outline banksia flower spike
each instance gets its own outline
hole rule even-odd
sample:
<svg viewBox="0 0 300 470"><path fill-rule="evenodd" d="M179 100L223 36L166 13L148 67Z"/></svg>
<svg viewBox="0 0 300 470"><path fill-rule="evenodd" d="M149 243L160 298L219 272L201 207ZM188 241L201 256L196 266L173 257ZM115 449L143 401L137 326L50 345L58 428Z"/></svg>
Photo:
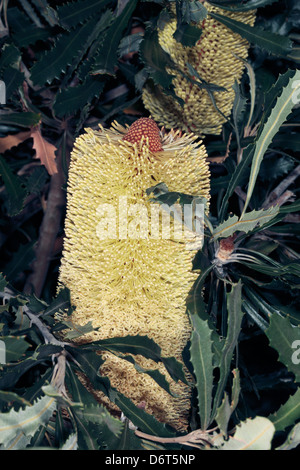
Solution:
<svg viewBox="0 0 300 470"><path fill-rule="evenodd" d="M162 89L158 86L153 89L146 85L143 91L143 101L146 108L157 123L169 129L177 128L187 132L193 132L199 135L208 134L219 134L225 121L224 116L229 117L231 112L234 100L234 93L233 86L235 81L240 82L244 69L244 64L242 60L247 58L249 45L247 41L213 18L208 14L207 18L198 26L203 30L199 40L194 47L185 47L173 38L177 23L175 18L167 23L163 29L158 32L159 42L162 48L169 53L176 66L185 74L189 73L187 64L191 65L196 71L199 77L206 82L226 89L228 91L217 91L213 93L216 108L207 90L187 80L179 71L168 69L168 72L176 77L172 81L176 95L184 101L183 107L171 96L163 93ZM238 21L253 25L255 21L255 11L237 12L228 12L204 2L208 12L218 13L232 18ZM195 81L198 77L192 77Z"/></svg>
<svg viewBox="0 0 300 470"><path fill-rule="evenodd" d="M70 289L72 302L77 307L72 315L74 323L83 325L90 321L97 330L84 336L85 342L101 339L131 335L149 336L161 347L163 357L173 357L182 362L181 354L190 334L190 325L185 306L186 297L197 275L192 270L192 263L195 251L187 250L183 241L177 240L173 231L169 238L155 237L150 230L151 201L145 190L161 182L165 183L171 191L183 192L209 199L209 173L205 147L192 134L186 135L172 131L168 133L159 129L154 121L148 118L140 118L127 129L115 122L110 129L88 130L76 140L72 155L69 174L67 212L65 227L66 234L59 281ZM176 397L168 394L147 374L140 373L127 361L107 352L103 354L105 361L100 372L109 378L112 385L138 405L144 402L146 411L154 415L160 420L181 429L185 429L189 403L189 386L169 380ZM136 360L141 367L148 369L157 368L168 377L163 366L143 357L138 356ZM99 394L99 400L113 407L103 395ZM147 215L137 224L136 213Z"/></svg>

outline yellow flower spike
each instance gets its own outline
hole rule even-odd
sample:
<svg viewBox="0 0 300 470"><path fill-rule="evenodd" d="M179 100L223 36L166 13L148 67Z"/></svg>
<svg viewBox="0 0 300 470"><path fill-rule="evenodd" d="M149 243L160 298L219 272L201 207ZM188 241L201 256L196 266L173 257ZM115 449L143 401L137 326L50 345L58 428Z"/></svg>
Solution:
<svg viewBox="0 0 300 470"><path fill-rule="evenodd" d="M171 20L158 34L160 46L169 54L176 65L186 74L188 73L187 63L194 67L201 79L212 84L224 87L227 91L214 92L216 106L226 117L230 116L234 100L234 92L233 87L235 80L239 83L245 67L243 61L238 58L247 59L249 43L239 35L209 16L198 26L203 30L200 38L194 47L185 47L172 37L176 29L176 19ZM172 97L163 93L162 89L157 85L153 91L148 85L144 88L142 96L145 108L150 112L152 117L159 125L164 126L168 129L177 128L187 132L192 132L199 135L210 134L219 134L226 119L216 109L207 91L190 82L178 72L171 69L167 71L175 76L173 83L176 95L184 101L183 107ZM255 21L256 12L254 10L243 12L229 12L204 2L208 12L218 13L253 26ZM196 81L198 77L193 77Z"/></svg>
<svg viewBox="0 0 300 470"><path fill-rule="evenodd" d="M60 271L59 284L67 286L70 290L72 302L76 307L72 317L73 323L83 325L90 321L98 331L87 334L79 340L85 343L101 339L131 335L146 335L160 346L163 357L173 357L182 362L181 354L190 336L190 325L184 302L198 274L192 271L192 263L195 253L186 248L184 240L178 240L172 230L169 239L153 236L151 229L151 210L159 205L151 202L145 190L163 181L170 190L204 197L209 201L210 178L205 147L194 135L171 131L159 130L152 119L142 118L134 123L128 130L115 122L110 129L88 130L76 140L72 154L69 175L64 249ZM112 385L138 405L143 401L147 412L155 415L158 419L179 429L186 429L189 409L190 390L186 384L173 382L163 365L139 356L135 359L142 368L160 370L166 377L176 397L167 393L147 374L137 372L133 365L106 351L103 356L106 360L100 372L108 377ZM146 212L147 216L137 229L139 237L128 236L136 221L134 213L136 209ZM114 409L113 405L102 394L97 392L98 399Z"/></svg>

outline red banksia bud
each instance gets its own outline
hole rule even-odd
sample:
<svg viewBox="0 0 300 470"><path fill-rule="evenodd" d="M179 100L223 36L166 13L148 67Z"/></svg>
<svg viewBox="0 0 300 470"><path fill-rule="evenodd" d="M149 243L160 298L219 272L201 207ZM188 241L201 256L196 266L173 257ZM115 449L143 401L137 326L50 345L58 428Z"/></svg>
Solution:
<svg viewBox="0 0 300 470"><path fill-rule="evenodd" d="M152 152L157 152L163 150L161 143L161 139L159 129L156 123L152 119L148 118L140 118L132 124L127 132L123 138L123 140L133 143L137 143L141 142L146 143L147 137L149 141L149 150Z"/></svg>

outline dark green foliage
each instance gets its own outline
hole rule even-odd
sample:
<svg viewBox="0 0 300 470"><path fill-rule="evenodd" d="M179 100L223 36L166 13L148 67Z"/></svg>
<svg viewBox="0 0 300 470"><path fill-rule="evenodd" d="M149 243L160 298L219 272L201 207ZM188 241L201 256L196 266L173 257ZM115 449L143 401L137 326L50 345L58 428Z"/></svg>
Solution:
<svg viewBox="0 0 300 470"><path fill-rule="evenodd" d="M74 140L87 127L109 126L114 119L128 125L141 116L148 116L140 97L145 82L183 103L174 93L170 68L177 74L175 64L159 43L157 30L174 16L170 5L176 4L177 28L173 36L185 46L191 46L201 39L201 28L195 26L208 16L205 6L197 0L155 1L71 0L1 2L0 79L6 84L6 103L1 104L0 123L0 431L0 449L42 448L91 450L192 449L180 433L151 416L120 393L100 371L104 359L99 351L108 351L129 362L142 374L147 374L171 394L166 377L187 383L193 391L188 432L218 427L223 445L229 445L224 440L234 427L250 418L265 418L274 428L274 433L261 444L263 448L295 448L299 443L299 363L300 359L299 162L299 5L297 0L216 0L208 2L227 11L245 11L258 8L256 25L251 27L219 14L210 14L252 43L247 68L240 85L235 83L235 100L232 112L220 135L204 137L211 169L211 198L206 216L203 246L195 256L194 268L202 270L186 301L193 334L183 353L184 362L191 375L187 379L182 365L173 357L164 357L158 344L146 336L112 338L74 346L73 341L92 331L92 324L73 325L69 290L56 284L62 249L68 168ZM168 189L162 180L154 188L145 188L157 203L183 205L200 199ZM82 383L82 376L120 408L118 412L107 410ZM186 63L190 82L208 90L211 96L218 90L213 83L203 82L191 65ZM164 365L165 373L141 368L136 359L138 354ZM135 434L135 428L157 439L152 442ZM209 435L205 434L205 439L195 446L209 448ZM48 252L38 251L46 238ZM264 432L260 420L256 433ZM56 233L48 233L55 221ZM13 430L17 421L19 425L17 436Z"/></svg>

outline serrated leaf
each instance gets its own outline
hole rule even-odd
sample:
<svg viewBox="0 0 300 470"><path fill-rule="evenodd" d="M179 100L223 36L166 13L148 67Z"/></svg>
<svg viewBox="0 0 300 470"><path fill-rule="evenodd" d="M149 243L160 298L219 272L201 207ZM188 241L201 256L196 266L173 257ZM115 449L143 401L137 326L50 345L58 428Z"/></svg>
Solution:
<svg viewBox="0 0 300 470"><path fill-rule="evenodd" d="M217 410L216 414L215 419L221 432L227 437L227 430L229 421L238 403L240 391L240 377L238 369L233 370L233 379L231 397L231 401L228 395L225 391L224 397L220 405Z"/></svg>
<svg viewBox="0 0 300 470"><path fill-rule="evenodd" d="M55 101L53 106L56 116L60 117L67 116L75 114L78 110L83 109L86 105L91 103L94 98L98 98L102 92L105 84L106 83L97 77L88 76L85 81L81 84L75 87L71 87L64 89L62 89L57 93Z"/></svg>
<svg viewBox="0 0 300 470"><path fill-rule="evenodd" d="M159 84L165 89L169 89L172 83L173 76L166 72L166 67L176 70L176 66L168 53L163 50L159 43L158 39L158 35L156 31L150 33L146 33L144 38L140 46L140 56L142 61L145 65L146 69L149 73L155 84Z"/></svg>
<svg viewBox="0 0 300 470"><path fill-rule="evenodd" d="M56 154L57 148L42 136L41 130L38 128L34 128L31 133L31 137L33 140L33 148L36 152L35 158L39 159L45 167L50 175L57 173Z"/></svg>
<svg viewBox="0 0 300 470"><path fill-rule="evenodd" d="M247 233L255 228L255 227L260 226L260 227L267 223L278 215L279 211L279 207L277 205L266 210L252 211L243 215L243 218L239 218L239 217L235 215L230 217L225 221L214 229L213 240L216 240L221 237L226 238L230 236L239 231Z"/></svg>
<svg viewBox="0 0 300 470"><path fill-rule="evenodd" d="M100 12L109 2L109 0L78 0L80 1L69 2L57 7L57 14L59 18L61 24L66 26L68 28L72 28L81 23Z"/></svg>
<svg viewBox="0 0 300 470"><path fill-rule="evenodd" d="M50 28L44 28L38 27L25 16L23 12L16 7L8 8L7 13L10 30L10 34L14 42L20 47L27 47L28 45L32 45L39 40L45 40L49 38L50 32Z"/></svg>
<svg viewBox="0 0 300 470"><path fill-rule="evenodd" d="M72 433L67 439L64 444L60 447L60 450L66 451L67 450L78 450L78 438L76 433Z"/></svg>
<svg viewBox="0 0 300 470"><path fill-rule="evenodd" d="M140 44L143 39L144 32L138 32L128 35L121 39L118 49L118 53L119 57L138 51L139 47Z"/></svg>
<svg viewBox="0 0 300 470"><path fill-rule="evenodd" d="M119 337L109 338L93 342L87 346L90 349L96 350L105 349L111 352L130 353L136 355L141 355L156 362L161 362L164 364L170 375L175 380L181 380L186 383L186 379L183 372L182 364L177 361L174 357L170 358L166 358L161 355L161 348L155 341L148 337L139 335L133 336L129 335L124 337Z"/></svg>
<svg viewBox="0 0 300 470"><path fill-rule="evenodd" d="M239 2L239 1L234 4L234 1L223 2L225 1L223 0L214 0L212 1L208 0L209 3L218 7L225 10L238 12L239 11L246 11L263 7L274 3L280 1L278 0L249 0L244 3Z"/></svg>
<svg viewBox="0 0 300 470"><path fill-rule="evenodd" d="M41 115L36 113L30 112L21 112L17 113L12 113L0 114L0 124L10 125L27 128L30 128L39 124L41 120Z"/></svg>
<svg viewBox="0 0 300 470"><path fill-rule="evenodd" d="M21 396L13 392L9 391L1 391L0 389L0 400L4 401L8 403L9 402L18 403L24 406L31 406L31 403L27 400ZM28 346L29 348L29 343Z"/></svg>
<svg viewBox="0 0 300 470"><path fill-rule="evenodd" d="M289 38L267 31L257 26L251 26L242 22L233 19L216 13L209 12L210 16L226 26L233 31L239 34L251 43L256 45L262 48L275 55L280 56L286 56L290 52L292 48L292 44Z"/></svg>
<svg viewBox="0 0 300 470"><path fill-rule="evenodd" d="M118 50L122 36L125 30L128 26L130 19L135 8L138 0L130 0L125 7L122 12L115 20L112 25L107 32L101 48L96 57L92 73L95 74L104 74L115 75L115 68L117 64L118 60Z"/></svg>
<svg viewBox="0 0 300 470"><path fill-rule="evenodd" d="M9 443L18 435L33 436L39 427L48 423L49 420L56 408L56 399L47 396L45 396L36 401L33 406L28 406L24 409L20 409L19 411L12 410L6 413L0 413L0 441L4 446Z"/></svg>
<svg viewBox="0 0 300 470"><path fill-rule="evenodd" d="M283 444L276 448L276 450L291 450L297 448L300 444L300 423L298 423L298 424L294 426L292 430L290 431L288 436L286 440Z"/></svg>
<svg viewBox="0 0 300 470"><path fill-rule="evenodd" d="M220 447L221 450L271 450L271 445L275 430L273 423L265 417L258 416L253 419L249 419L239 424L233 437L229 437L229 440Z"/></svg>
<svg viewBox="0 0 300 470"><path fill-rule="evenodd" d="M29 194L40 194L40 193L44 187L48 179L48 173L45 168L44 166L39 166L35 168L34 169L27 179L26 182L26 189Z"/></svg>
<svg viewBox="0 0 300 470"><path fill-rule="evenodd" d="M52 82L55 78L60 79L62 75L66 72L70 65L74 71L82 59L87 49L90 45L90 36L94 29L98 19L96 17L81 25L74 30L61 34L57 39L55 44L50 51L44 51L40 59L35 63L31 69L31 79L34 84L41 85ZM51 67L48 66L50 62Z"/></svg>
<svg viewBox="0 0 300 470"><path fill-rule="evenodd" d="M18 361L24 354L28 349L31 345L26 341L25 336L1 336L1 341L4 343L5 347L5 355L6 363L10 363L16 361Z"/></svg>
<svg viewBox="0 0 300 470"><path fill-rule="evenodd" d="M33 241L19 246L18 250L14 253L12 258L5 266L3 270L8 280L12 281L16 280L18 274L22 272L27 269L30 264L33 260L35 256L34 247L37 241Z"/></svg>
<svg viewBox="0 0 300 470"><path fill-rule="evenodd" d="M255 149L251 167L251 171L248 186L247 195L243 211L242 218L247 208L251 198L259 171L262 160L266 151L280 127L286 120L288 116L297 102L297 95L299 94L300 86L300 71L296 71L293 77L289 81L286 87L282 91L264 126L262 131L255 144Z"/></svg>
<svg viewBox="0 0 300 470"><path fill-rule="evenodd" d="M201 36L202 30L196 26L189 24L182 23L182 24L178 26L176 30L173 34L174 39L178 42L180 42L183 46L190 47L194 46L200 38Z"/></svg>
<svg viewBox="0 0 300 470"><path fill-rule="evenodd" d="M219 365L220 375L214 399L214 406L212 414L212 418L214 418L216 411L220 404L226 385L229 374L234 352L236 347L241 329L242 320L244 315L242 308L242 284L240 280L237 284L233 284L231 290L227 295L227 332L225 340L223 340L223 344L219 361Z"/></svg>
<svg viewBox="0 0 300 470"><path fill-rule="evenodd" d="M8 198L7 205L8 203L8 215L12 216L15 215L21 211L23 207L25 198L27 194L19 176L14 174L10 167L2 155L0 155L0 176L5 186L7 192Z"/></svg>
<svg viewBox="0 0 300 470"><path fill-rule="evenodd" d="M273 423L277 431L282 431L288 427L292 425L299 420L300 416L300 388L298 387L297 391L292 395L288 399L276 412L268 417Z"/></svg>
<svg viewBox="0 0 300 470"><path fill-rule="evenodd" d="M288 317L283 317L273 314L270 319L270 323L269 327L265 332L270 342L270 346L278 352L280 362L281 362L286 366L288 370L294 374L296 382L300 382L300 366L299 368L300 360L300 327L292 325Z"/></svg>
<svg viewBox="0 0 300 470"><path fill-rule="evenodd" d="M213 370L212 331L209 326L207 321L203 320L196 315L191 315L192 329L190 345L190 356L196 381L196 386L198 402L198 406L201 425L201 430L206 430L211 422L212 394L213 384Z"/></svg>
<svg viewBox="0 0 300 470"><path fill-rule="evenodd" d="M126 417L136 426L143 432L151 434L156 436L171 437L176 433L170 430L170 427L167 428L163 423L157 421L155 417L149 414L142 409L134 405L129 398L125 397L123 394L119 393L116 396L115 401L116 405L120 408Z"/></svg>
<svg viewBox="0 0 300 470"><path fill-rule="evenodd" d="M97 405L89 405L77 410L77 416L81 417L88 422L100 425L102 429L102 427L106 427L112 434L117 436L121 434L123 427L123 423L119 420L113 417L103 406Z"/></svg>

